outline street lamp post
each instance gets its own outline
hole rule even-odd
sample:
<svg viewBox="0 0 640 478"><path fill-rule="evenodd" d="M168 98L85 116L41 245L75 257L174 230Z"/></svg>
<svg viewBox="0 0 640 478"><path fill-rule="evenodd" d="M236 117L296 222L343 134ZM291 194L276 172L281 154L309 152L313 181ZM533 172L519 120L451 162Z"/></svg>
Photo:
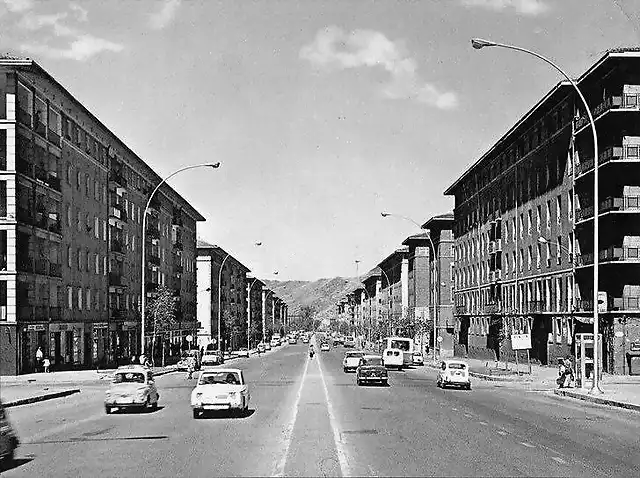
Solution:
<svg viewBox="0 0 640 478"><path fill-rule="evenodd" d="M160 182L151 193L147 201L145 208L143 212L141 256L141 314L142 318L141 323L141 354L145 355L145 347L146 297L146 286L145 282L146 278L146 223L148 210L155 194L164 183L172 177L183 171L203 167L209 167L215 169L219 168L220 162L214 163L205 163L183 167L178 169L164 178Z"/></svg>
<svg viewBox="0 0 640 478"><path fill-rule="evenodd" d="M433 242L429 231L412 219L408 217L397 214L382 212L382 217L396 217L410 222L419 228L422 233L426 233L426 237L428 238L433 254L434 273L434 277L432 281L433 293L433 304L434 308L433 321L433 361L436 362L437 332L437 319L439 304L439 294L437 294L436 286L439 286L440 282L438 272L437 264L439 260L436 253L436 249Z"/></svg>
<svg viewBox="0 0 640 478"><path fill-rule="evenodd" d="M599 278L599 193L598 189L599 181L599 172L598 141L596 127L594 119L588 104L584 96L574 80L563 70L551 60L533 51L520 47L491 41L482 39L475 38L470 41L474 49L480 49L486 47L499 47L522 52L535 57L545 62L556 70L572 85L584 106L585 110L590 122L592 132L594 148L594 185L593 204L594 212L593 243L593 318L594 363L592 388L589 393L603 393L600 387L599 378L600 371L599 356L599 319L598 300Z"/></svg>

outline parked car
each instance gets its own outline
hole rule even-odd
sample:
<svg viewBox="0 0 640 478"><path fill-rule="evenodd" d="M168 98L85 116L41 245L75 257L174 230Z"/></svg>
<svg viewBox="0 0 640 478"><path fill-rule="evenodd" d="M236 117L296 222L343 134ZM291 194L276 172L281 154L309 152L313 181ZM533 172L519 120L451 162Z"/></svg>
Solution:
<svg viewBox="0 0 640 478"><path fill-rule="evenodd" d="M272 347L276 347L280 345L280 343L279 339L273 338L272 338L270 342L270 346Z"/></svg>
<svg viewBox="0 0 640 478"><path fill-rule="evenodd" d="M412 357L413 363L413 365L424 365L424 360L423 355L419 352L414 352Z"/></svg>
<svg viewBox="0 0 640 478"><path fill-rule="evenodd" d="M358 368L356 370L356 381L359 386L365 383L377 382L388 386L388 373L386 368L383 363L382 357L379 355L364 355L360 360Z"/></svg>
<svg viewBox="0 0 640 478"><path fill-rule="evenodd" d="M265 344L261 342L260 342L257 347L258 351L262 353L263 352L265 352L266 348Z"/></svg>
<svg viewBox="0 0 640 478"><path fill-rule="evenodd" d="M16 433L12 427L7 416L6 410L0 401L0 462L2 465L9 464L14 460L15 455L15 451L19 445L19 440Z"/></svg>
<svg viewBox="0 0 640 478"><path fill-rule="evenodd" d="M322 342L320 349L322 352L329 351L330 351L330 347L328 343L324 342L323 344Z"/></svg>
<svg viewBox="0 0 640 478"><path fill-rule="evenodd" d="M404 363L403 351L401 349L393 348L388 348L383 351L383 363L385 367L389 368L393 367L401 371Z"/></svg>
<svg viewBox="0 0 640 478"><path fill-rule="evenodd" d="M106 413L110 414L114 408L120 410L127 409L156 409L158 405L159 395L152 372L149 368L140 366L124 366L118 368L115 373L111 387L106 391L104 404Z"/></svg>
<svg viewBox="0 0 640 478"><path fill-rule="evenodd" d="M353 348L356 346L356 342L354 337L349 337L344 340L343 345L346 348Z"/></svg>
<svg viewBox="0 0 640 478"><path fill-rule="evenodd" d="M346 352L343 361L343 369L345 373L356 370L360 364L360 359L366 354L361 351L350 351Z"/></svg>
<svg viewBox="0 0 640 478"><path fill-rule="evenodd" d="M202 357L201 362L201 367L220 365L224 363L224 358L222 352L218 351L206 351Z"/></svg>
<svg viewBox="0 0 640 478"><path fill-rule="evenodd" d="M271 346L269 342L268 342L266 343L265 344L265 351L270 351L272 347Z"/></svg>
<svg viewBox="0 0 640 478"><path fill-rule="evenodd" d="M293 345L297 344L297 340L295 336L294 338L293 336L288 339L288 343L291 345Z"/></svg>
<svg viewBox="0 0 640 478"><path fill-rule="evenodd" d="M250 355L249 352L248 348L244 347L242 348L240 348L237 352L237 357L240 357L249 358Z"/></svg>
<svg viewBox="0 0 640 478"><path fill-rule="evenodd" d="M458 360L444 360L441 364L436 383L438 387L444 388L448 386L454 386L464 388L471 391L471 385L468 366L465 362Z"/></svg>
<svg viewBox="0 0 640 478"><path fill-rule="evenodd" d="M203 412L225 410L238 413L247 412L250 399L250 394L241 369L216 369L202 371L199 376L197 384L191 394L191 405L194 419L198 419Z"/></svg>
<svg viewBox="0 0 640 478"><path fill-rule="evenodd" d="M305 336L304 338L303 336L302 343L304 344L308 344L309 342L309 338Z"/></svg>

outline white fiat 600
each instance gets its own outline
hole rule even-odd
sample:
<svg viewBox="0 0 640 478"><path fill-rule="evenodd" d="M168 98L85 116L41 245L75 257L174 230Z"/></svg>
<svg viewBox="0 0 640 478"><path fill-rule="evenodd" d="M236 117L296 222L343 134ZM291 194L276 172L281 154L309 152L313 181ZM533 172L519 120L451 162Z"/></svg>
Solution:
<svg viewBox="0 0 640 478"><path fill-rule="evenodd" d="M239 369L211 369L201 372L196 386L192 392L191 397L191 405L193 412L193 417L197 419L204 413L210 411L228 411L239 415L246 412L248 408L250 397L248 387L244 379L243 372Z"/></svg>

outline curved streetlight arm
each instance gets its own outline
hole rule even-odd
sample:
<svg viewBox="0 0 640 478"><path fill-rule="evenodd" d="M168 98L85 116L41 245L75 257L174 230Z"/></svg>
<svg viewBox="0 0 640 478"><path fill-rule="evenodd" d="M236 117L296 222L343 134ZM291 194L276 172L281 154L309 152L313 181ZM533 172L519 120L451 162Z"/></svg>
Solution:
<svg viewBox="0 0 640 478"><path fill-rule="evenodd" d="M142 318L141 323L141 353L145 355L145 348L146 294L146 286L145 282L146 278L146 233L147 213L154 195L159 189L163 185L171 178L181 172L192 169L203 167L209 167L216 169L220 167L220 162L214 163L204 163L182 167L176 170L162 179L156 186L151 193L147 201L143 212L142 225L141 266L141 293L141 314Z"/></svg>
<svg viewBox="0 0 640 478"><path fill-rule="evenodd" d="M594 365L592 386L589 393L603 393L600 387L599 380L600 369L599 356L599 320L598 301L599 279L599 193L598 189L599 181L599 162L598 143L596 127L594 119L588 104L584 96L574 80L562 69L551 60L536 52L520 47L512 45L499 43L482 39L472 39L471 41L473 48L478 49L495 46L518 51L528 54L537 58L548 64L557 71L572 85L580 99L584 107L590 122L594 147L594 188L593 199L594 217L593 250L593 314L594 326L593 330L594 336Z"/></svg>

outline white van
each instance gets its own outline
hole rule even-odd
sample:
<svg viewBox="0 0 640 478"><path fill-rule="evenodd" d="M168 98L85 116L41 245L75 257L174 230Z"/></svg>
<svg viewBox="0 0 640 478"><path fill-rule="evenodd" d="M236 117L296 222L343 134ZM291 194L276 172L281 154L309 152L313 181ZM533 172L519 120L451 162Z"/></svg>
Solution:
<svg viewBox="0 0 640 478"><path fill-rule="evenodd" d="M396 348L386 348L383 352L382 356L384 367L389 368L393 367L399 370L403 369L404 361L404 357L403 350Z"/></svg>

